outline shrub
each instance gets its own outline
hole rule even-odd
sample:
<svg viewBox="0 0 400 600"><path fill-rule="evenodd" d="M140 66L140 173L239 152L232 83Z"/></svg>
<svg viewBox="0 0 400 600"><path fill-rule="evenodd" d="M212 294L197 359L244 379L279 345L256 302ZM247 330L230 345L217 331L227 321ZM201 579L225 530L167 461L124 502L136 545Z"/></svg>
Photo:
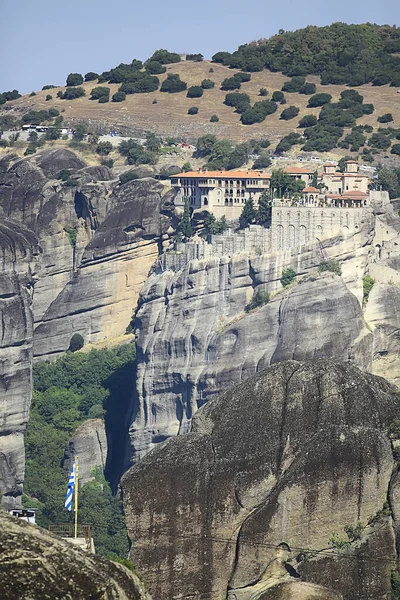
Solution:
<svg viewBox="0 0 400 600"><path fill-rule="evenodd" d="M176 53L170 52L164 49L159 49L153 53L153 55L149 58L149 62L154 61L164 64L169 64L179 62L181 61L180 55Z"/></svg>
<svg viewBox="0 0 400 600"><path fill-rule="evenodd" d="M160 89L161 92L173 93L177 93L186 90L187 86L186 82L182 81L178 74L168 74L166 79L163 82Z"/></svg>
<svg viewBox="0 0 400 600"><path fill-rule="evenodd" d="M280 116L280 119L285 120L289 120L295 117L299 114L299 108L295 106L291 106L282 111L282 112Z"/></svg>
<svg viewBox="0 0 400 600"><path fill-rule="evenodd" d="M374 111L374 105L372 104L362 104L363 114L368 115L373 113Z"/></svg>
<svg viewBox="0 0 400 600"><path fill-rule="evenodd" d="M305 115L299 122L298 127L301 128L306 128L311 127L317 124L317 117L314 115Z"/></svg>
<svg viewBox="0 0 400 600"><path fill-rule="evenodd" d="M261 154L255 161L253 164L253 168L256 169L263 169L268 167L271 165L271 161L268 155L266 154Z"/></svg>
<svg viewBox="0 0 400 600"><path fill-rule="evenodd" d="M29 95L31 97L36 96L36 92L32 91Z"/></svg>
<svg viewBox="0 0 400 600"><path fill-rule="evenodd" d="M241 85L241 79L238 78L234 76L235 77L226 78L222 81L221 86L221 90L227 91L229 90L233 90L240 89Z"/></svg>
<svg viewBox="0 0 400 600"><path fill-rule="evenodd" d="M266 88L260 88L259 91L259 95L263 97L267 96L268 92Z"/></svg>
<svg viewBox="0 0 400 600"><path fill-rule="evenodd" d="M375 133L373 134L372 134L368 141L368 145L377 149L382 150L386 150L391 146L391 142L390 138L382 133Z"/></svg>
<svg viewBox="0 0 400 600"><path fill-rule="evenodd" d="M102 97L107 97L108 100L110 93L110 88L105 86L100 86L93 88L91 91L90 100L98 100Z"/></svg>
<svg viewBox="0 0 400 600"><path fill-rule="evenodd" d="M282 91L274 91L272 95L271 100L275 102L282 102L285 98L285 97Z"/></svg>
<svg viewBox="0 0 400 600"><path fill-rule="evenodd" d="M96 153L102 155L108 155L113 149L111 142L107 141L103 141L105 142L99 142L96 148Z"/></svg>
<svg viewBox="0 0 400 600"><path fill-rule="evenodd" d="M309 98L308 107L317 107L322 106L330 102L332 98L333 97L329 94L325 93L319 93L314 95Z"/></svg>
<svg viewBox="0 0 400 600"><path fill-rule="evenodd" d="M288 268L283 270L282 275L280 281L283 287L286 287L294 280L296 276L296 272L290 267Z"/></svg>
<svg viewBox="0 0 400 600"><path fill-rule="evenodd" d="M394 144L391 149L391 154L397 155L400 156L400 144Z"/></svg>
<svg viewBox="0 0 400 600"><path fill-rule="evenodd" d="M373 278L369 275L366 275L363 279L363 300L365 304L368 300L369 295L375 282Z"/></svg>
<svg viewBox="0 0 400 600"><path fill-rule="evenodd" d="M85 74L85 82L88 82L97 80L99 77L99 75L97 73L93 72L89 72Z"/></svg>
<svg viewBox="0 0 400 600"><path fill-rule="evenodd" d="M242 113L241 118L241 122L246 125L261 122L270 114L273 114L277 109L277 105L275 102L264 100L255 103L253 107L249 108Z"/></svg>
<svg viewBox="0 0 400 600"><path fill-rule="evenodd" d="M52 95L48 94L47 94L45 98L46 101L48 101L52 100Z"/></svg>
<svg viewBox="0 0 400 600"><path fill-rule="evenodd" d="M166 72L166 67L161 63L157 61L149 61L148 63L147 61L145 68L148 73L154 75L161 74Z"/></svg>
<svg viewBox="0 0 400 600"><path fill-rule="evenodd" d="M203 79L201 83L201 87L204 89L211 89L215 87L215 82L209 79Z"/></svg>
<svg viewBox="0 0 400 600"><path fill-rule="evenodd" d="M127 171L123 173L119 176L119 178L120 184L124 184L128 182L129 181L138 179L138 175L136 172L132 171Z"/></svg>
<svg viewBox="0 0 400 600"><path fill-rule="evenodd" d="M204 57L201 53L196 53L198 54L187 54L186 56L186 60L188 61L192 61L199 62L203 61Z"/></svg>
<svg viewBox="0 0 400 600"><path fill-rule="evenodd" d="M62 99L70 100L85 96L85 90L81 87L71 87L73 88L66 89L63 95L62 94Z"/></svg>
<svg viewBox="0 0 400 600"><path fill-rule="evenodd" d="M227 52L219 51L221 52L218 52L212 56L212 61L216 63L222 63L231 57L231 53Z"/></svg>
<svg viewBox="0 0 400 600"><path fill-rule="evenodd" d="M251 76L249 73L243 72L238 72L233 76L243 83L248 82L251 80Z"/></svg>
<svg viewBox="0 0 400 600"><path fill-rule="evenodd" d="M59 98L63 98L63 93L60 89L57 93L57 97Z"/></svg>
<svg viewBox="0 0 400 600"><path fill-rule="evenodd" d="M126 94L124 93L125 92L119 91L112 95L112 102L120 102L125 101L126 98Z"/></svg>
<svg viewBox="0 0 400 600"><path fill-rule="evenodd" d="M320 272L330 271L340 276L342 274L342 270L340 265L339 262L334 259L330 259L328 260L323 262L319 265L318 270Z"/></svg>
<svg viewBox="0 0 400 600"><path fill-rule="evenodd" d="M45 85L42 87L42 91L43 91L56 88L58 86L52 85Z"/></svg>
<svg viewBox="0 0 400 600"><path fill-rule="evenodd" d="M308 82L306 82L300 87L299 92L300 94L309 95L315 94L316 90L316 85L312 83Z"/></svg>
<svg viewBox="0 0 400 600"><path fill-rule="evenodd" d="M216 115L212 115L210 119L210 122L219 122L219 117Z"/></svg>
<svg viewBox="0 0 400 600"><path fill-rule="evenodd" d="M102 165L108 167L110 169L112 169L114 165L114 160L110 158L106 159L103 159L101 162Z"/></svg>
<svg viewBox="0 0 400 600"><path fill-rule="evenodd" d="M283 92L289 92L293 93L298 92L305 83L305 77L301 76L294 76L290 81L286 81L282 87L283 88L281 88Z"/></svg>
<svg viewBox="0 0 400 600"><path fill-rule="evenodd" d="M198 107L193 106L188 109L188 113L189 115L193 115L198 114L198 109L199 111Z"/></svg>
<svg viewBox="0 0 400 600"><path fill-rule="evenodd" d="M203 88L200 86L192 86L188 88L187 93L187 97L190 98L200 98L203 94Z"/></svg>
<svg viewBox="0 0 400 600"><path fill-rule="evenodd" d="M82 84L83 82L83 77L81 74L77 73L70 73L67 78L66 82L66 86L70 87L71 86L78 86Z"/></svg>
<svg viewBox="0 0 400 600"><path fill-rule="evenodd" d="M256 290L250 303L245 307L245 311L248 312L264 305L268 303L270 299L270 296L268 292L260 289L261 290Z"/></svg>
<svg viewBox="0 0 400 600"><path fill-rule="evenodd" d="M393 117L391 113L387 113L377 117L377 121L380 123L384 123L393 122Z"/></svg>

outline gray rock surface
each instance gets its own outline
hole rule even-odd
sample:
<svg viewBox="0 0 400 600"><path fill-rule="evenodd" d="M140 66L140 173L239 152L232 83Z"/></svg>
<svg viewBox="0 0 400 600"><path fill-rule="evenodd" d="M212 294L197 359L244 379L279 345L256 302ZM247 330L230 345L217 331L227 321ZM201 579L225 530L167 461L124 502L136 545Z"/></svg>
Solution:
<svg viewBox="0 0 400 600"><path fill-rule="evenodd" d="M383 379L363 372L348 363L329 360L314 360L305 362L287 361L271 366L203 406L194 417L189 435L176 437L157 447L126 473L122 480L124 504L129 534L134 542L131 553L133 561L143 573L154 598L207 597L211 600L232 597L251 599L311 598L296 581L323 587L326 591L318 597L351 600L387 598L390 593L390 570L396 559L397 501L393 490L392 475L396 466L389 429L399 410L399 399L396 388ZM291 564L300 577L288 577L275 569L273 585L270 580L260 595L256 583L274 557L276 545L284 542L292 548ZM344 528L362 522L361 535L343 551L332 547L329 540L335 532L347 540ZM380 513L387 499L393 508L392 516L370 517ZM292 595L283 593L287 584Z"/></svg>
<svg viewBox="0 0 400 600"><path fill-rule="evenodd" d="M0 512L0 543L1 551L0 587L2 600L43 600L47 598L54 600L62 599L85 600L150 600L143 584L135 574L122 565L83 551L44 530Z"/></svg>
<svg viewBox="0 0 400 600"><path fill-rule="evenodd" d="M330 257L336 256L341 262L343 271L342 277L330 273L320 274L317 270L322 258L318 244L304 247L300 253L287 251L268 255L254 256L243 255L192 262L183 270L175 273L169 271L149 277L142 289L136 319L137 349L137 383L132 412L131 434L133 459L140 458L159 441L186 431L191 418L198 408L214 395L271 363L289 359L302 360L315 357L335 357L355 362L365 369L372 369L372 335L364 323L362 312L362 279L368 265L368 244L372 239L372 232L367 225L354 235L325 241L326 251ZM257 289L267 290L272 296L271 302L247 314L245 308ZM290 266L299 274L298 283L283 289L280 280L283 269Z"/></svg>
<svg viewBox="0 0 400 600"><path fill-rule="evenodd" d="M89 167L68 149L52 149L37 153L34 157L22 159L15 155L8 155L0 161L0 204L6 215L30 227L37 237L42 251L34 298L35 338L34 354L41 360L55 357L66 350L73 333L80 332L87 343L120 339L130 322L140 289L161 247L161 238L169 228L171 209L162 199L164 185L152 179L138 180L122 185L113 179L110 170L105 166ZM63 169L69 169L79 185L69 186L53 178ZM71 243L71 231L77 242Z"/></svg>
<svg viewBox="0 0 400 600"><path fill-rule="evenodd" d="M28 418L32 392L32 342L33 334L32 295L38 251L35 236L27 229L0 215L0 401L1 405L0 424L0 492L3 506L9 508L20 505L25 466L24 443L24 433Z"/></svg>
<svg viewBox="0 0 400 600"><path fill-rule="evenodd" d="M74 433L69 443L64 456L63 467L69 475L75 458L78 455L79 473L79 479L80 485L83 485L93 478L92 468L99 467L104 471L107 459L107 440L104 419L88 419L80 425Z"/></svg>

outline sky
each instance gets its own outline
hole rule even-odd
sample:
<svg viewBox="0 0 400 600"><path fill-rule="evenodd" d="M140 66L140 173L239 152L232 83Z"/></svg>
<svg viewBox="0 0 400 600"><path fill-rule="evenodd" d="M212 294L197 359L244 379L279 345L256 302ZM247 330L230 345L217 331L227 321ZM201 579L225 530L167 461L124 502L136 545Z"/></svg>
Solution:
<svg viewBox="0 0 400 600"><path fill-rule="evenodd" d="M0 92L17 89L22 93L40 90L44 84L63 85L69 72L85 73L89 71L101 72L124 62L130 62L134 58L145 60L157 49L163 48L180 53L201 53L208 59L217 51L234 51L239 45L277 33L279 29L294 30L310 25L326 25L339 21L350 23L367 22L400 26L400 0L288 0L284 1L260 0L199 0L195 1L161 0L39 0L0 0Z"/></svg>

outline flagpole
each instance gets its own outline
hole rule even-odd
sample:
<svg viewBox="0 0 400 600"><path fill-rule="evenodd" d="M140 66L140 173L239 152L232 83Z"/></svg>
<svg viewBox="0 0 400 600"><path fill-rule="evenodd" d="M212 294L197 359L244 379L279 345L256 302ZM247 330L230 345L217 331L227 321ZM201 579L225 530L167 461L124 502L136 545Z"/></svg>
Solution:
<svg viewBox="0 0 400 600"><path fill-rule="evenodd" d="M74 535L75 539L77 538L77 534L78 514L78 456L76 456L75 459L76 468L75 469L75 487L74 491L75 501L75 506L74 510L75 514L75 518Z"/></svg>

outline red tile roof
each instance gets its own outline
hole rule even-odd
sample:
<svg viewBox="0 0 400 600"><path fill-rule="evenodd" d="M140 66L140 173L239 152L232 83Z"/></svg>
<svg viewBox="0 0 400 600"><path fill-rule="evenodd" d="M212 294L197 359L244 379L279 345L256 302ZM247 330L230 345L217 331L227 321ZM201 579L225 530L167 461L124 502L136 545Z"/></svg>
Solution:
<svg viewBox="0 0 400 600"><path fill-rule="evenodd" d="M283 170L288 173L299 174L312 174L314 173L316 169L310 169L299 167L287 167Z"/></svg>
<svg viewBox="0 0 400 600"><path fill-rule="evenodd" d="M271 174L261 172L252 170L242 171L236 170L238 171L190 171L185 173L181 173L171 176L171 178L217 178L240 179L271 179Z"/></svg>
<svg viewBox="0 0 400 600"><path fill-rule="evenodd" d="M312 186L310 186L305 188L304 188L303 192L310 193L320 193L320 190Z"/></svg>

